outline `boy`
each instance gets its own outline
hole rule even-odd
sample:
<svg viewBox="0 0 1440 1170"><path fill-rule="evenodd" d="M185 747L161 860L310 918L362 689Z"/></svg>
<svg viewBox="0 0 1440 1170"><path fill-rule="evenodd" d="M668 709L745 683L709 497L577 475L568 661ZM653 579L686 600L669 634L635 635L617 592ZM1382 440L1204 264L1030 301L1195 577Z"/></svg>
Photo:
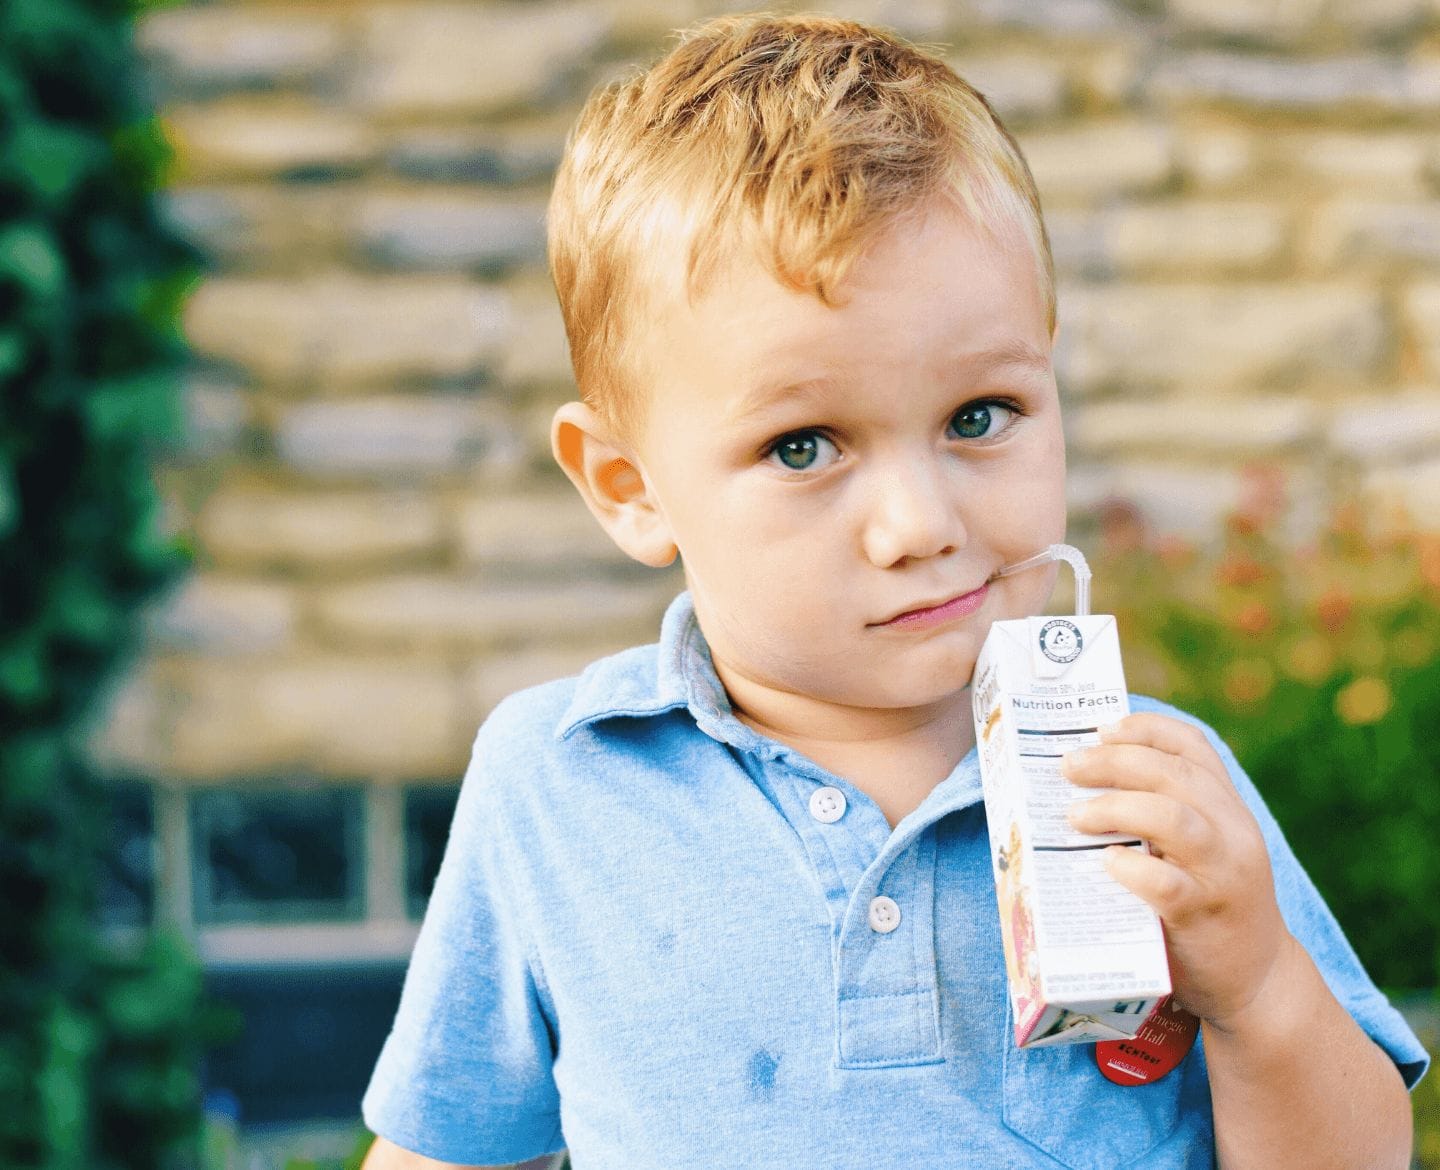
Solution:
<svg viewBox="0 0 1440 1170"><path fill-rule="evenodd" d="M1152 856L1120 851L1111 871L1163 916L1178 1001L1201 1019L1202 1040L1169 1076L1137 1088L1109 1083L1088 1046L1014 1049L967 685L990 622L1042 612L1055 566L1000 578L994 571L1064 537L1064 448L1053 368L1054 278L1034 185L1015 145L983 100L941 63L885 34L846 21L747 14L701 25L650 71L593 95L576 128L551 201L551 259L583 399L556 412L556 458L618 546L650 566L682 558L688 588L667 612L659 640L503 702L482 727L396 1022L365 1100L373 1169L506 1163L569 1147L576 1170L931 1166L1150 1167L1405 1166L1411 1134L1406 1086L1424 1071L1425 1052L1365 975L1228 749L1190 717L1142 696L1099 746L1066 764L1077 785L1114 788L1071 812L1077 827L1147 837Z"/></svg>

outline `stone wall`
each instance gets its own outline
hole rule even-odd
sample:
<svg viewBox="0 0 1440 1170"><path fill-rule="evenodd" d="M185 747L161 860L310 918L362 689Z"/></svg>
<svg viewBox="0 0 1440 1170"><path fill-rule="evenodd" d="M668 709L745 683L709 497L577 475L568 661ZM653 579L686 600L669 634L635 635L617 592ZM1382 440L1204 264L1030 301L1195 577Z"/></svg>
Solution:
<svg viewBox="0 0 1440 1170"><path fill-rule="evenodd" d="M211 260L184 322L197 357L187 386L189 449L163 471L176 527L193 535L197 571L151 615L146 655L117 693L97 748L106 760L172 787L301 775L386 785L459 775L477 723L499 696L652 634L678 577L632 566L608 544L549 460L549 412L572 393L564 339L543 266L542 206L567 126L593 83L660 52L669 29L717 9L699 0L531 0L527 3L339 0L295 4L235 1L163 8L146 17L139 36L178 158L164 208ZM1235 497L1243 465L1258 459L1286 468L1312 520L1326 493L1397 493L1434 520L1440 486L1440 0L845 0L833 7L947 48L954 65L991 97L1022 143L1042 189L1061 279L1058 372L1068 405L1076 537L1084 539L1097 505L1113 492L1133 497L1161 529L1203 536Z"/></svg>

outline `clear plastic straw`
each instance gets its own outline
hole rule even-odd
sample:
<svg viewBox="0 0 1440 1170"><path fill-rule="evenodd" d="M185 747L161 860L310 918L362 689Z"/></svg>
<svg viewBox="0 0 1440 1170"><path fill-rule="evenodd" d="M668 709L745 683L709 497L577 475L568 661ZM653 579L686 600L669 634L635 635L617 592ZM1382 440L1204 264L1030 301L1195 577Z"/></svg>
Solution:
<svg viewBox="0 0 1440 1170"><path fill-rule="evenodd" d="M994 573L996 577L1008 576L1058 560L1062 560L1072 567L1075 578L1075 612L1077 616L1089 616L1091 572L1083 554L1072 546L1061 544L1052 544L1034 556L1002 567Z"/></svg>

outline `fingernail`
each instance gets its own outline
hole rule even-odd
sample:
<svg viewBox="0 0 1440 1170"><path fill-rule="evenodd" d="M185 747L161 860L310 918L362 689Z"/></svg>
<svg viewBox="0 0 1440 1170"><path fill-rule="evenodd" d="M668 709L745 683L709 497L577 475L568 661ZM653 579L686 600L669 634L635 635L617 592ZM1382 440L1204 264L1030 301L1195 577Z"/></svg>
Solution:
<svg viewBox="0 0 1440 1170"><path fill-rule="evenodd" d="M1097 729L1097 733L1102 739L1106 738L1115 733L1119 725L1119 720L1098 725Z"/></svg>
<svg viewBox="0 0 1440 1170"><path fill-rule="evenodd" d="M1074 828L1080 829L1079 819L1084 802L1077 801L1067 806L1065 815L1068 823Z"/></svg>
<svg viewBox="0 0 1440 1170"><path fill-rule="evenodd" d="M1062 761L1067 770L1083 765L1089 754L1089 749L1079 748L1066 752Z"/></svg>

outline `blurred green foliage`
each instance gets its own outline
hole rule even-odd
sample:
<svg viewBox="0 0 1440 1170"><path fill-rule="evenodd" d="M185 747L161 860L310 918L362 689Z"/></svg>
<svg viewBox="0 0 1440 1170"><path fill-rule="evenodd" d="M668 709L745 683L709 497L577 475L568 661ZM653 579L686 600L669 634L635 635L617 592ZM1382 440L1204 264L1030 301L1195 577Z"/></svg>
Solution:
<svg viewBox="0 0 1440 1170"><path fill-rule="evenodd" d="M1440 534L1416 531L1404 515L1374 516L1348 505L1335 510L1316 541L1291 550L1278 531L1287 510L1283 483L1271 472L1254 470L1243 505L1231 516L1219 547L1203 550L1145 533L1133 510L1117 504L1104 519L1104 544L1096 609L1118 614L1131 689L1163 697L1212 724L1229 744L1270 805L1300 859L1377 983L1396 992L1430 991L1440 980L1440 735Z"/></svg>
<svg viewBox="0 0 1440 1170"><path fill-rule="evenodd" d="M374 1140L374 1135L362 1127L357 1134L350 1152L342 1159L328 1159L304 1157L293 1157L286 1160L283 1170L359 1170Z"/></svg>
<svg viewBox="0 0 1440 1170"><path fill-rule="evenodd" d="M1432 1072L1413 1090L1412 1099L1415 1121L1415 1139L1413 1167L1417 1170L1440 1170L1440 1077ZM1432 1003L1431 1009L1424 1013L1411 1013L1417 1024L1417 1033L1423 1045L1433 1054L1440 1050L1440 1003Z"/></svg>
<svg viewBox="0 0 1440 1170"><path fill-rule="evenodd" d="M1275 814L1291 844L1376 982L1407 1000L1411 1019L1440 1020L1440 849L1440 564L1440 532L1417 530L1403 511L1380 516L1349 503L1334 509L1318 538L1297 548L1280 535L1288 510L1283 481L1274 471L1252 469L1241 506L1229 517L1222 542L1205 549L1146 531L1134 507L1116 502L1102 516L1103 551L1097 566L1097 611L1114 612L1120 627L1130 689L1166 699L1210 723L1231 746ZM1415 1168L1440 1170L1440 1079L1431 1073L1414 1092ZM1439 1027L1421 1027L1421 1041L1434 1054L1440 1033Z"/></svg>
<svg viewBox="0 0 1440 1170"><path fill-rule="evenodd" d="M0 886L7 903L0 930L0 1168L105 1170L188 1164L199 1117L200 980L194 958L180 941L156 933L121 947L104 942L95 918L97 868L107 829L106 787L86 763L80 738L100 688L130 649L132 616L140 603L184 566L161 524L153 461L179 430L174 374L182 354L176 312L196 269L191 253L158 224L151 196L166 154L139 87L130 27L133 5L115 0L5 0L0 6L0 452Z"/></svg>

